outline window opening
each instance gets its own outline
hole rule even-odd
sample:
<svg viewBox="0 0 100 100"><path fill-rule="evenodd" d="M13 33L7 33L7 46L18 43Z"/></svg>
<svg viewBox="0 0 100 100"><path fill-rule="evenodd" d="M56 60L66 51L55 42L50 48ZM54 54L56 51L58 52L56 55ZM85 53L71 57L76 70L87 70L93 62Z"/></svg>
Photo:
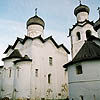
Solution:
<svg viewBox="0 0 100 100"><path fill-rule="evenodd" d="M49 65L52 65L53 63L53 58L51 57L49 57Z"/></svg>
<svg viewBox="0 0 100 100"><path fill-rule="evenodd" d="M86 33L86 38L88 39L91 35L91 30L87 30Z"/></svg>
<svg viewBox="0 0 100 100"><path fill-rule="evenodd" d="M83 73L82 68L82 66L81 65L77 65L76 68L76 73L78 74L82 74Z"/></svg>
<svg viewBox="0 0 100 100"><path fill-rule="evenodd" d="M80 100L84 100L82 94L80 97Z"/></svg>
<svg viewBox="0 0 100 100"><path fill-rule="evenodd" d="M9 69L9 77L11 77L11 69Z"/></svg>
<svg viewBox="0 0 100 100"><path fill-rule="evenodd" d="M80 32L77 32L77 40L81 40L81 37Z"/></svg>
<svg viewBox="0 0 100 100"><path fill-rule="evenodd" d="M35 69L35 76L38 77L38 69Z"/></svg>
<svg viewBox="0 0 100 100"><path fill-rule="evenodd" d="M48 82L50 85L51 81L51 74L48 74Z"/></svg>
<svg viewBox="0 0 100 100"><path fill-rule="evenodd" d="M93 96L94 100L96 100L96 98L95 93Z"/></svg>

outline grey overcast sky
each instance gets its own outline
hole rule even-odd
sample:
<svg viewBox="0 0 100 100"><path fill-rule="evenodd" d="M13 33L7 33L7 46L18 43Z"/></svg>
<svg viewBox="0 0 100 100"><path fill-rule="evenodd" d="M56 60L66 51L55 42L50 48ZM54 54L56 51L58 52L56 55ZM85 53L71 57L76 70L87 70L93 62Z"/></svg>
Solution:
<svg viewBox="0 0 100 100"><path fill-rule="evenodd" d="M26 23L28 19L34 15L35 8L38 8L38 16L39 16L44 20L46 24L45 29L45 34L44 32L45 38L51 35L52 35L55 40L56 40L58 44L64 43L67 48L69 49L70 47L70 43L67 37L69 30L72 26L72 25L76 23L76 16L75 18L73 11L74 13L74 8L78 6L79 4L79 0L1 0L0 3L0 59L5 56L3 54L3 53L7 47L9 43L12 46L17 37L25 38L23 37L27 34L26 27ZM82 0L82 4L88 5L90 9L90 13L89 18L91 21L94 20L94 23L98 18L98 13L97 9L100 5L100 0ZM4 64L0 61L0 65Z"/></svg>

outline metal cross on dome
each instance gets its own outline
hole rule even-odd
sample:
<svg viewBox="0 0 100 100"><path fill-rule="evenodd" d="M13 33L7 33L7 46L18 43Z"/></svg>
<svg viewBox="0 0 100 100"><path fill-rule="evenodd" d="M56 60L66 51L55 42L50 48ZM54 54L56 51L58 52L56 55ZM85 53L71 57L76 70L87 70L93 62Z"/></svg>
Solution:
<svg viewBox="0 0 100 100"><path fill-rule="evenodd" d="M99 11L99 19L100 17L100 8L99 6L97 10Z"/></svg>
<svg viewBox="0 0 100 100"><path fill-rule="evenodd" d="M37 8L35 8L35 15L37 15Z"/></svg>
<svg viewBox="0 0 100 100"><path fill-rule="evenodd" d="M79 0L80 6L81 4L81 2L83 1Z"/></svg>

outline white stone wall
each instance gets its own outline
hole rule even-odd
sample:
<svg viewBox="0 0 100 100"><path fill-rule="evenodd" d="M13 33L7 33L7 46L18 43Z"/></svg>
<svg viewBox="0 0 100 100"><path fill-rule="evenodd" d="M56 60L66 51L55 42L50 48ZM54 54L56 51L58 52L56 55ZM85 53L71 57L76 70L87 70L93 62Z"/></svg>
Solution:
<svg viewBox="0 0 100 100"><path fill-rule="evenodd" d="M51 40L49 40L44 43L39 39L32 40L28 39L23 46L19 41L17 44L15 48L16 49L18 49L22 56L28 55L31 60L32 58L32 63L28 62L21 62L16 64L18 65L14 66L12 61L16 60L15 59L10 61L6 60L4 65L6 68L7 69L9 67L15 68L13 72L12 70L12 78L9 78L7 75L6 79L4 76L3 83L5 84L3 84L5 91L3 91L3 97L4 97L8 96L9 98L24 99L24 98L39 99L43 98L48 99L65 99L68 95L68 88L67 84L68 84L67 76L67 72L65 73L63 66L68 60L68 56L66 52L62 47L58 48L57 48ZM52 57L53 59L53 66L49 65L49 57ZM49 85L48 80L48 74L51 74L51 82ZM19 67L19 76L17 79L17 67ZM38 77L36 77L36 73L35 70L38 69ZM9 74L9 72L5 72L4 74Z"/></svg>
<svg viewBox="0 0 100 100"><path fill-rule="evenodd" d="M14 95L16 99L30 98L30 94L31 86L30 88L31 82L31 61L21 61L23 62L18 62L16 65L16 73L15 82L15 86L16 92L15 90L15 95Z"/></svg>
<svg viewBox="0 0 100 100"><path fill-rule="evenodd" d="M69 90L69 94L70 100L72 100L72 98L75 100L80 100L80 96L82 95L84 99L85 100L100 100L100 84L99 86L100 82L100 63L99 59L98 61L93 60L95 61L89 61L80 63L78 63L82 65L83 74L76 74L76 66L75 64L68 67L68 76ZM93 98L95 97L96 99Z"/></svg>
<svg viewBox="0 0 100 100"><path fill-rule="evenodd" d="M41 35L43 36L44 30L42 26L38 25L29 25L27 31L27 35L31 37L35 37Z"/></svg>
<svg viewBox="0 0 100 100"><path fill-rule="evenodd" d="M65 51L61 48L57 49L55 45L51 42L51 40L46 41L48 42L43 43L38 39L34 41L33 41L32 60L33 58L32 65L33 65L32 69L33 69L35 75L35 69L38 69L39 71L39 76L37 77L34 76L33 81L34 81L32 85L36 87L33 87L33 98L34 96L34 92L38 95L35 95L36 98L45 98L45 97L49 99L49 98L53 99L54 98L66 98L66 96L62 97L57 95L60 93L61 93L62 85L65 85L63 84L67 83L67 77L63 75L66 73L64 73L63 64L65 64L68 59ZM53 64L51 67L49 64L49 57L52 57L53 59ZM51 74L51 84L48 84L48 74ZM49 96L47 92L49 88L50 89L52 90L52 91L50 95Z"/></svg>
<svg viewBox="0 0 100 100"><path fill-rule="evenodd" d="M15 67L13 63L13 61L18 60L14 58L13 59L5 60L4 62L4 66L2 70L2 77L1 81L2 79L1 86L1 95L0 95L2 98L5 97L12 98L14 87L14 83L13 85L14 81L14 75ZM10 71L11 69L11 73Z"/></svg>
<svg viewBox="0 0 100 100"><path fill-rule="evenodd" d="M71 35L72 39L71 44L73 48L72 49L72 58L76 55L84 43L86 39L87 40L86 36L86 32L87 30L91 30L91 35L93 35L97 37L98 37L98 33L94 31L96 30L93 29L93 26L89 24L86 24L86 25L82 27L78 26L77 26L72 30ZM77 32L80 32L81 39L79 41L77 38ZM84 23L83 22L83 24L84 24Z"/></svg>
<svg viewBox="0 0 100 100"><path fill-rule="evenodd" d="M88 13L86 12L81 12L77 14L77 21L82 22L86 20L88 20Z"/></svg>

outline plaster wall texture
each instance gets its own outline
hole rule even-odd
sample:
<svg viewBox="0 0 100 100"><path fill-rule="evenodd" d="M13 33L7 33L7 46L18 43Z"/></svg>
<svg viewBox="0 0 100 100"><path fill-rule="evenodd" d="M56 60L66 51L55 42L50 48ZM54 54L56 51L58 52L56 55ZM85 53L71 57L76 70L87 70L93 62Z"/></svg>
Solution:
<svg viewBox="0 0 100 100"><path fill-rule="evenodd" d="M6 54L7 58L13 51L12 49L9 49L9 50Z"/></svg>
<svg viewBox="0 0 100 100"><path fill-rule="evenodd" d="M4 63L4 68L2 70L2 76L1 81L2 79L1 88L2 89L0 97L7 97L12 98L14 87L14 83L13 85L14 81L14 75L15 67L13 63L13 61L17 60L19 59L11 58L13 59L5 60Z"/></svg>
<svg viewBox="0 0 100 100"><path fill-rule="evenodd" d="M44 30L42 26L38 25L29 25L27 31L27 35L31 37L35 37L41 35L43 36Z"/></svg>
<svg viewBox="0 0 100 100"><path fill-rule="evenodd" d="M81 12L77 14L77 21L82 22L86 20L88 20L88 13L86 12Z"/></svg>
<svg viewBox="0 0 100 100"><path fill-rule="evenodd" d="M100 93L99 95L100 91L100 85L99 87L100 81L100 72L99 74L100 70L100 62L98 59L97 61L93 61L92 63L92 61L88 61L80 63L77 63L82 65L83 74L76 74L76 66L77 64L72 65L68 67L68 76L69 92L70 100L72 100L72 98L75 100L80 100L80 96L84 96L82 97L86 100L94 100L95 97L97 99L95 100L100 100Z"/></svg>
<svg viewBox="0 0 100 100"><path fill-rule="evenodd" d="M38 78L32 78L37 80L35 82L39 83L40 79L41 81L41 83L39 84L33 83L34 86L35 84L36 89L37 90L33 89L34 92L33 93L36 91L38 95L37 96L38 98L41 94L42 99L43 97L52 98L61 98L61 96L59 97L58 94L58 93L62 93L61 92L62 85L66 83L67 82L66 79L68 78L65 78L64 73L63 65L66 61L67 59L68 61L68 58L66 54L65 50L64 50L61 48L57 49L55 45L50 41L52 40L48 40L48 41L44 43L40 42L40 40L38 39L35 41L33 41L33 46L32 44L33 48L32 46L33 49L32 56L33 61L32 59L33 70L38 69L39 69L39 73L40 71ZM51 65L49 65L49 57L52 57L53 61L53 64ZM49 85L48 82L48 74L51 74L51 82ZM48 92L48 89L51 89L52 90L51 95L51 97L49 96L47 92ZM40 90L42 91L37 91Z"/></svg>
<svg viewBox="0 0 100 100"><path fill-rule="evenodd" d="M31 83L31 79L30 81L31 75L31 62L29 61L21 61L23 62L18 62L16 65L17 69L16 70L16 76L15 83L15 87L17 91L16 93L15 91L16 96L15 94L16 97L15 98L19 99L26 98L30 98L30 92L31 86L30 88Z"/></svg>

